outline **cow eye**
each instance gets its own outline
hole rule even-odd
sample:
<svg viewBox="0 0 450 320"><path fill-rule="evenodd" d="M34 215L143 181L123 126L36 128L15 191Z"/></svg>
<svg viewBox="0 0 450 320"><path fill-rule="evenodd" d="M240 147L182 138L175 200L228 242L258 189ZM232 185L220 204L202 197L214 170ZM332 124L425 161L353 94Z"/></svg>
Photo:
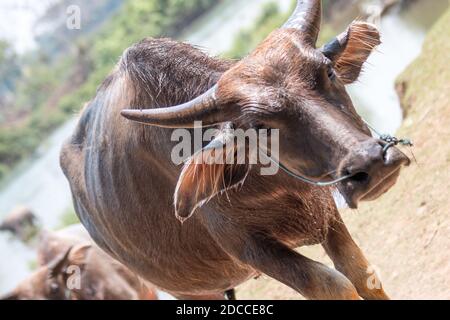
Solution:
<svg viewBox="0 0 450 320"><path fill-rule="evenodd" d="M336 75L334 70L332 66L331 65L327 67L327 74L328 78L332 81L335 80Z"/></svg>
<svg viewBox="0 0 450 320"><path fill-rule="evenodd" d="M265 128L265 125L261 123L257 122L259 123L254 123L252 126L253 129L257 131L262 130L266 129Z"/></svg>
<svg viewBox="0 0 450 320"><path fill-rule="evenodd" d="M272 128L269 127L263 124L259 123L253 126L253 130L254 128L257 132L258 134L261 131L263 131L267 132L267 135L270 136L272 131Z"/></svg>

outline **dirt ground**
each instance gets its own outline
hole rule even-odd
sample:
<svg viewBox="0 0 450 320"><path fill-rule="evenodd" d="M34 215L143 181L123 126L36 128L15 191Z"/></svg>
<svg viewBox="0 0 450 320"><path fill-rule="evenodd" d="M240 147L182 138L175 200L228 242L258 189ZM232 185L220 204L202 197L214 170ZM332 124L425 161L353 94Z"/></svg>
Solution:
<svg viewBox="0 0 450 320"><path fill-rule="evenodd" d="M375 202L365 203L356 211L343 211L344 219L351 233L381 277L386 292L394 299L450 299L450 96L450 67L448 63L448 53L450 49L450 11L448 11L435 26L427 38L422 55L399 78L398 87L406 114L406 118L398 136L411 138L416 146L412 149L418 162L403 171L398 183L390 192ZM272 279L263 277L243 284L237 291L238 299L301 299L302 297L291 289ZM320 247L302 248L301 253L332 266L331 262Z"/></svg>

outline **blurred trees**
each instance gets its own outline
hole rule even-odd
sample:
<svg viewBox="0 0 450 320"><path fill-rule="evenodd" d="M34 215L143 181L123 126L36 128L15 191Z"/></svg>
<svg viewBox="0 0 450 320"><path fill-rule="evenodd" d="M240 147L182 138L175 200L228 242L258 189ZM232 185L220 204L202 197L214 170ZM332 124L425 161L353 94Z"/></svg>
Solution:
<svg viewBox="0 0 450 320"><path fill-rule="evenodd" d="M285 22L291 13L283 14L280 10L279 5L275 2L270 2L265 5L261 14L255 22L255 24L250 28L241 31L236 38L231 49L226 55L234 59L241 58L246 55L262 41L269 33L278 28ZM293 1L293 6L295 5L295 1Z"/></svg>
<svg viewBox="0 0 450 320"><path fill-rule="evenodd" d="M215 0L98 0L91 1L70 0L61 0L47 12L39 22L40 26L47 24L48 30L39 34L38 41L41 45L36 51L17 57L6 43L0 42L0 151L0 179L18 162L31 154L48 134L81 109L82 105L95 95L96 89L116 64L122 52L132 44L147 36L174 36L196 18L219 1ZM73 4L92 5L82 8L82 15L88 13L85 30L68 30L59 18L61 14L66 18L65 7L69 3ZM10 90L10 98L5 100L3 104L1 100L6 96L2 90ZM105 21L100 25L96 22L89 23L89 19ZM110 19L101 19L102 14Z"/></svg>
<svg viewBox="0 0 450 320"><path fill-rule="evenodd" d="M267 3L258 19L255 21L254 25L247 29L241 31L235 40L231 49L225 55L234 59L243 57L246 55L270 34L274 30L275 30L285 23L291 14L295 7L297 2L296 0L292 0L292 9L285 13L281 12L278 3L275 1ZM330 39L335 33L334 29L327 23L331 20L325 15L324 23L322 25L320 35L318 42L319 45ZM349 0L336 0L332 1L323 0L323 11L328 13L341 6L346 1L351 1Z"/></svg>
<svg viewBox="0 0 450 320"><path fill-rule="evenodd" d="M17 57L15 53L8 42L0 39L0 124L2 120L2 114L5 108L7 102L11 97L12 92L14 91L15 85L16 80L20 74L20 70L17 61Z"/></svg>
<svg viewBox="0 0 450 320"><path fill-rule="evenodd" d="M119 10L124 1L120 0L59 0L51 5L47 10L43 16L39 18L35 25L35 38L39 45L41 51L50 56L56 56L67 53L73 48L73 44L81 37L91 34L99 28ZM81 30L69 30L66 25L67 9L70 6L76 6L80 8L81 17Z"/></svg>

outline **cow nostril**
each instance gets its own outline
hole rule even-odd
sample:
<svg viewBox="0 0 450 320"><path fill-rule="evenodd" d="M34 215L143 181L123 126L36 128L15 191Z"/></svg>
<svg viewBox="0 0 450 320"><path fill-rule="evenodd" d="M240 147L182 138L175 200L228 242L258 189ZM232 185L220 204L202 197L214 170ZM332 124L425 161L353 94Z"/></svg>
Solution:
<svg viewBox="0 0 450 320"><path fill-rule="evenodd" d="M360 183L366 183L368 182L370 177L368 173L364 172L359 172L355 174L349 179L352 181Z"/></svg>

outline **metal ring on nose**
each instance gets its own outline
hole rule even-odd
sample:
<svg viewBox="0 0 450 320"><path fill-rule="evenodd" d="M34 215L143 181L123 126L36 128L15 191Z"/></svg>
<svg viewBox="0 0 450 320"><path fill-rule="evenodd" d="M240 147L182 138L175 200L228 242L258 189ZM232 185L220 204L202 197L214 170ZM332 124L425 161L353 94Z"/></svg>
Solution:
<svg viewBox="0 0 450 320"><path fill-rule="evenodd" d="M379 139L387 143L387 144L383 149L383 155L391 148L398 145L413 147L414 145L412 141L408 139L398 139L397 137L389 135L390 134L382 134L377 131L373 126L363 119L362 120L375 134L379 136Z"/></svg>
<svg viewBox="0 0 450 320"><path fill-rule="evenodd" d="M383 148L383 156L385 156L388 150L393 147L399 145L407 146L412 147L413 145L413 143L408 139L399 139L396 137L390 135L384 134L386 135L380 135L380 140L381 140L387 143Z"/></svg>
<svg viewBox="0 0 450 320"><path fill-rule="evenodd" d="M386 144L383 149L383 156L385 156L388 150L396 145L396 143L395 142L391 142L387 144Z"/></svg>

